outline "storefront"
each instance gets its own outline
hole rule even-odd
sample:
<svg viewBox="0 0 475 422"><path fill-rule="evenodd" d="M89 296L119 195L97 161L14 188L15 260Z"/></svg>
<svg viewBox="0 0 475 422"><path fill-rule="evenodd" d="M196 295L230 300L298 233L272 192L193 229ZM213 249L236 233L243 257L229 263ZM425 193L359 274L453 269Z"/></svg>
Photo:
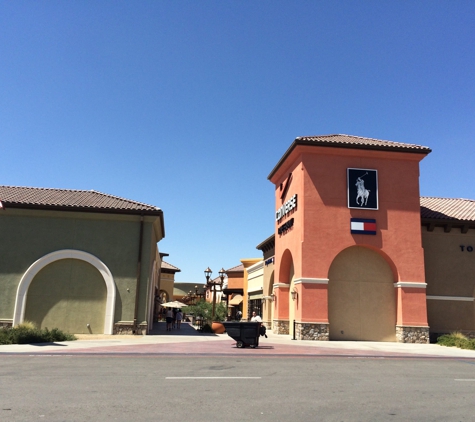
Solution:
<svg viewBox="0 0 475 422"><path fill-rule="evenodd" d="M274 306L273 308L274 292L273 294L274 275L275 235L273 235L268 238L255 247L263 253L263 279L262 283L263 287L263 296L261 314L263 323L267 329L272 329L273 314Z"/></svg>
<svg viewBox="0 0 475 422"><path fill-rule="evenodd" d="M424 252L421 233L421 212L419 190L419 163L432 150L423 146L344 135L297 138L269 175L269 179L275 186L276 209L275 218L275 259L272 325L274 332L311 340L357 340L412 342L427 343L429 338L429 326L427 318L426 277L424 270Z"/></svg>

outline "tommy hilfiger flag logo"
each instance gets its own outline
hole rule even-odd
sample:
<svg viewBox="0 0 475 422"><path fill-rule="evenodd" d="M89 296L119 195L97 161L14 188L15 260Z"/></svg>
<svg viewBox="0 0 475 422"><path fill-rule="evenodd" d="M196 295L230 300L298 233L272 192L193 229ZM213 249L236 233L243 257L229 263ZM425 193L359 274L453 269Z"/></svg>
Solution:
<svg viewBox="0 0 475 422"><path fill-rule="evenodd" d="M376 219L364 219L352 218L350 223L351 227L351 234L359 234L372 235L376 235Z"/></svg>

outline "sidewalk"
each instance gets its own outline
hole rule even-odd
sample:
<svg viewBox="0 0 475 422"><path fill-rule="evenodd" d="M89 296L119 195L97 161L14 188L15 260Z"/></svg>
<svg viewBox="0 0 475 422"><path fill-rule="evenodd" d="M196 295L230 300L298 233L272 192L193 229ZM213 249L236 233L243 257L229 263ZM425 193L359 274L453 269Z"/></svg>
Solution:
<svg viewBox="0 0 475 422"><path fill-rule="evenodd" d="M78 341L25 345L0 345L0 354L19 354L34 355L39 354L60 355L151 355L222 356L226 355L249 356L309 356L322 357L339 356L344 357L437 358L452 358L475 359L475 351L444 347L433 344L409 344L386 342L374 342L332 341L327 342L291 340L289 336L276 335L268 331L268 338L260 337L258 348L237 349L234 340L226 334L217 335L212 333L202 333L197 331L188 323L183 323L180 331L176 329L170 332L165 331L165 323L157 323L150 335L142 336L122 335L118 336L106 335L77 335Z"/></svg>

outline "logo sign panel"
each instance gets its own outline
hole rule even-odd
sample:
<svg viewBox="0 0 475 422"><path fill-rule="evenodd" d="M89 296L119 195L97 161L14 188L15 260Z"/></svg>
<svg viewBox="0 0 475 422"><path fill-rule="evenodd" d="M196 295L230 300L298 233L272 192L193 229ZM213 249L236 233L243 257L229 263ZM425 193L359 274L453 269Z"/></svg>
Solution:
<svg viewBox="0 0 475 422"><path fill-rule="evenodd" d="M351 234L359 234L372 235L376 235L376 219L365 219L351 218L350 222L350 226Z"/></svg>
<svg viewBox="0 0 475 422"><path fill-rule="evenodd" d="M370 169L347 168L347 184L348 204L348 208L367 209L378 210L378 193L377 170Z"/></svg>
<svg viewBox="0 0 475 422"><path fill-rule="evenodd" d="M294 194L291 198L276 211L276 221L278 222L289 213L297 207L297 194Z"/></svg>

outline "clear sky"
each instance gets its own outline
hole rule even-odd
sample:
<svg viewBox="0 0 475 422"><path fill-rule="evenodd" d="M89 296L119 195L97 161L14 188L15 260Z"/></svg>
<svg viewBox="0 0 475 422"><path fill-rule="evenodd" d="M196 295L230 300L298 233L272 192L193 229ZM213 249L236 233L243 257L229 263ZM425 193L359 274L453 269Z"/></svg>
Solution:
<svg viewBox="0 0 475 422"><path fill-rule="evenodd" d="M421 164L421 195L429 196L475 198L474 160L475 156L475 1L212 1L0 1L0 184L6 185L95 190L158 206L164 211L166 238L158 244L161 251L171 254L165 260L181 269L175 280L200 283L205 282L203 271L209 265L214 273L240 264L240 259L263 256L255 247L274 232L274 187L266 178L296 136L341 133L425 145L434 150Z"/></svg>

